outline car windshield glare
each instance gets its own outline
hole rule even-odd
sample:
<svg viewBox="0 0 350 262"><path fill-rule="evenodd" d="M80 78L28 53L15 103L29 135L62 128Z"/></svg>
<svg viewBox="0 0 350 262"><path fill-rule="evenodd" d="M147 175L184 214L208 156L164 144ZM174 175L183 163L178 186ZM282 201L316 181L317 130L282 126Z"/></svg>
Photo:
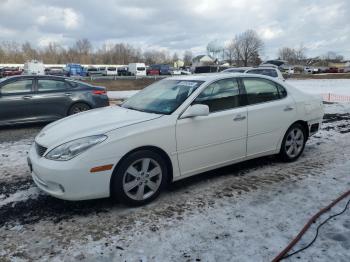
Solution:
<svg viewBox="0 0 350 262"><path fill-rule="evenodd" d="M170 114L173 112L190 96L204 81L185 80L170 80L166 79L157 82L149 86L132 97L128 100L122 104L122 107L140 111L145 112L160 114Z"/></svg>

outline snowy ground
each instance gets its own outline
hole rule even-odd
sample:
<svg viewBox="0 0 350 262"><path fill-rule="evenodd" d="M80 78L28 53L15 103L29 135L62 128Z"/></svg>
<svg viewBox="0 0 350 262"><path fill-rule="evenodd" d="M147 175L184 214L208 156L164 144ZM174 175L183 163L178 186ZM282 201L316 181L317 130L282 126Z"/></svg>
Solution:
<svg viewBox="0 0 350 262"><path fill-rule="evenodd" d="M328 93L339 95L346 95L350 96L350 79L308 79L304 80L290 79L285 81L286 82L305 92L315 94L330 94ZM138 92L138 90L133 90L131 91L108 91L108 95L111 99L115 99L122 100L130 97Z"/></svg>
<svg viewBox="0 0 350 262"><path fill-rule="evenodd" d="M327 104L325 120L322 131L308 141L305 151L300 159L293 163L282 163L273 157L266 157L206 173L174 184L153 203L145 207L130 208L114 203L107 199L79 202L68 202L55 199L40 192L32 182L25 162L26 152L35 135L42 127L5 129L0 131L0 261L71 261L75 260L92 261L269 261L288 244L312 215L342 193L350 189L350 104ZM313 246L288 261L318 261L350 261L350 209L344 214L331 221L322 228L319 237ZM299 248L313 237L315 224L298 246ZM342 202L323 218L342 209L346 201Z"/></svg>

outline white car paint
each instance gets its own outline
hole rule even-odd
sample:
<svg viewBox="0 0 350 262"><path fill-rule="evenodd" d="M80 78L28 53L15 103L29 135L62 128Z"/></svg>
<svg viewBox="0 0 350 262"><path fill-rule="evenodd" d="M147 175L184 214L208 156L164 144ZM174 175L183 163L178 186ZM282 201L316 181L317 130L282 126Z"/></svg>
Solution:
<svg viewBox="0 0 350 262"><path fill-rule="evenodd" d="M229 74L219 74L182 76L161 80L168 81L175 79L205 81L174 112L168 115L163 115L141 112L116 106L93 110L74 115L55 122L45 127L35 139L35 143L47 148L43 156L39 157L34 143L28 154L32 168L32 175L35 182L41 189L56 197L71 200L78 200L100 198L110 196L110 182L114 169L123 156L135 149L147 146L159 148L166 153L171 163L173 181L230 164L265 155L275 154L280 151L281 142L288 128L296 121L305 121L309 126L314 123L321 124L323 115L323 106L320 98L304 93L285 83L266 76L246 74ZM283 86L287 92L287 97L281 99L254 105L247 105L192 118L181 118L182 114L186 111L196 97L210 84L221 79L251 77L273 81ZM82 153L67 161L59 161L46 159L48 152L62 144L76 139L101 134L107 135L107 139ZM113 169L94 173L89 172L92 167L113 164ZM293 109L285 111L288 106ZM234 121L237 117L241 121Z"/></svg>
<svg viewBox="0 0 350 262"><path fill-rule="evenodd" d="M128 67L128 71L132 74L130 75L139 76L146 76L146 67L144 63L129 63Z"/></svg>
<svg viewBox="0 0 350 262"><path fill-rule="evenodd" d="M105 76L118 76L118 71L116 66L106 66L102 73Z"/></svg>

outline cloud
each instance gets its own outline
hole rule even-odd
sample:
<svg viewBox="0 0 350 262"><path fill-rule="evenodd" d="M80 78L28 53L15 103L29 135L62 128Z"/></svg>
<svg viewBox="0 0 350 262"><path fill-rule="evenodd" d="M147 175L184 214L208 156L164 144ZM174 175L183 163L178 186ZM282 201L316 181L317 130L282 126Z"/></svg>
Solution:
<svg viewBox="0 0 350 262"><path fill-rule="evenodd" d="M350 59L349 43L350 39L350 25L349 21L350 5L349 0L304 0L291 0L287 1L279 0L269 2L262 0L223 0L219 1L205 0L184 0L168 1L150 0L146 1L138 0L106 0L102 1L92 0L79 1L63 0L1 0L0 5L0 41L28 41L41 47L52 41L56 41L68 46L81 38L89 38L96 47L106 43L127 42L142 49L153 48L160 48L180 53L188 49L197 54L205 52L207 43L215 39L224 43L231 39L237 34L249 29L255 29L265 42L264 58L271 58L275 57L279 48L286 46L295 47L303 44L307 49L307 54L311 56L321 55L331 50L338 52Z"/></svg>

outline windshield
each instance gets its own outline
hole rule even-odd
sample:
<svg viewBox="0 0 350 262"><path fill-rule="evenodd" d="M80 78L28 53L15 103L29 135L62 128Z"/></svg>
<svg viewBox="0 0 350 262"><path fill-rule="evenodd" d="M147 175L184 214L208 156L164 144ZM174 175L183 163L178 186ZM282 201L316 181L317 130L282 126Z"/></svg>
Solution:
<svg viewBox="0 0 350 262"><path fill-rule="evenodd" d="M124 103L123 102L122 107L136 110L146 112L160 114L170 114L173 112L190 96L204 81L180 80L161 80L149 86L132 97Z"/></svg>

